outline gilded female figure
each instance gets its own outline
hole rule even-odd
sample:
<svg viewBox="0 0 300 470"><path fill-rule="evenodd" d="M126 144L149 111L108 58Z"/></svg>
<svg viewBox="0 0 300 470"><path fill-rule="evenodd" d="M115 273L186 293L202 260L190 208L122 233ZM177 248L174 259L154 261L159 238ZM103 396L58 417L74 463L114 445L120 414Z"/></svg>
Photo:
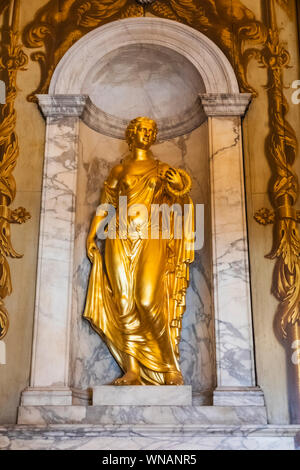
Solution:
<svg viewBox="0 0 300 470"><path fill-rule="evenodd" d="M149 149L156 139L157 127L153 120L143 117L132 120L126 131L126 140L129 146L130 154L118 165L113 168L104 185L101 196L101 204L111 204L116 210L116 236L105 240L105 256L103 261L96 242L97 231L107 214L97 211L93 219L87 240L87 254L93 265L90 277L84 317L89 320L92 326L102 337L124 373L122 377L116 379L112 384L119 385L182 385L183 380L179 365L179 344L182 318L185 308L185 298L189 275L189 265L194 258L191 230L188 235L184 229L182 238L174 236L174 225L170 224L169 238L162 236L161 219L159 225L159 237L153 238L150 233L151 217L147 218L143 211L130 212L130 208L137 204L143 204L150 215L152 204L185 207L189 207L189 216L192 221L193 208L192 202L188 194L191 186L190 176L184 171L175 169L166 164L154 159ZM119 230L121 224L119 206L120 196L126 196L128 215L125 221L125 227L133 229L124 237Z"/></svg>

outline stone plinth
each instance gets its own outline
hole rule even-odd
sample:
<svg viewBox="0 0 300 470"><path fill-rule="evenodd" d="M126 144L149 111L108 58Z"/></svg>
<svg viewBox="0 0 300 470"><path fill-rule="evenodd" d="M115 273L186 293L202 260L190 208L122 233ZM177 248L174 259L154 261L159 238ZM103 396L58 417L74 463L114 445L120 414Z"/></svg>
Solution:
<svg viewBox="0 0 300 470"><path fill-rule="evenodd" d="M66 387L50 388L45 387L35 388L31 388L29 387L23 391L21 398L21 406L68 406L72 405L72 391Z"/></svg>
<svg viewBox="0 0 300 470"><path fill-rule="evenodd" d="M138 425L114 425L110 426L84 425L58 425L45 426L0 426L0 450L27 450L31 449L50 450L122 450L126 449L135 450L141 449L172 450L293 450L298 448L298 440L297 436L300 431L300 426L279 426L257 425L228 426L220 425L202 425L186 424L182 426L166 425L159 425L150 426L142 424Z"/></svg>
<svg viewBox="0 0 300 470"><path fill-rule="evenodd" d="M263 391L258 387L247 387L241 388L222 387L224 388L218 387L214 392L213 404L216 406L243 406L255 406L264 407L265 403Z"/></svg>
<svg viewBox="0 0 300 470"><path fill-rule="evenodd" d="M192 386L136 386L114 386L104 385L104 386L93 387L93 406L149 406L153 405L166 406L192 406Z"/></svg>
<svg viewBox="0 0 300 470"><path fill-rule="evenodd" d="M192 406L106 406L23 406L19 407L18 416L18 424L27 425L51 425L64 423L66 425L76 424L97 425L107 426L109 425L122 426L124 425L167 426L201 425L221 425L228 426L253 425L267 425L267 419L265 407L248 406L242 407Z"/></svg>

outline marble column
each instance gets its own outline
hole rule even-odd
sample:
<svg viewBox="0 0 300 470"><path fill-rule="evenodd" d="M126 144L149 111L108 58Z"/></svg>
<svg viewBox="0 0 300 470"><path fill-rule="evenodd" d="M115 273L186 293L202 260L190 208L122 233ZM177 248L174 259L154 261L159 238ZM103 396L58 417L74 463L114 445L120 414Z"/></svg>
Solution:
<svg viewBox="0 0 300 470"><path fill-rule="evenodd" d="M69 344L72 301L72 284L74 233L79 127L79 119L84 109L86 97L78 95L38 95L39 105L47 121L40 229L34 332L30 386L22 394L21 405L72 405L72 394L69 385Z"/></svg>
<svg viewBox="0 0 300 470"><path fill-rule="evenodd" d="M248 107L251 100L251 94L205 94L200 96L205 113L208 117L209 131L210 174L211 192L212 224L213 279L217 370L217 387L214 393L214 405L223 406L265 405L262 391L256 386L250 289L244 179L241 119Z"/></svg>

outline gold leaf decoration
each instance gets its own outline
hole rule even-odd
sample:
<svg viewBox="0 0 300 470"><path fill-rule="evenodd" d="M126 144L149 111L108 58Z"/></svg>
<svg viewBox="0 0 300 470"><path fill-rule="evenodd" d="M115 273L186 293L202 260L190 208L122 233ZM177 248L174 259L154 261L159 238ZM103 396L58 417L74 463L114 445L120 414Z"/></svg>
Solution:
<svg viewBox="0 0 300 470"><path fill-rule="evenodd" d="M0 0L0 16L5 10L5 9L9 7L9 0Z"/></svg>
<svg viewBox="0 0 300 470"><path fill-rule="evenodd" d="M265 46L259 55L259 61L268 71L268 83L266 87L268 95L270 132L267 138L267 149L270 165L273 171L273 176L270 189L270 197L275 210L273 250L267 257L276 260L273 279L272 291L279 303L275 321L277 332L281 331L282 337L286 340L288 326L300 321L300 241L299 232L297 227L298 215L294 207L299 195L299 184L297 176L292 167L295 161L297 150L297 140L295 132L286 119L289 107L283 92L283 69L289 67L290 57L284 45L280 40L278 27L276 21L275 7L272 1L269 6L268 16L272 19L268 33L268 37ZM256 212L255 219L261 223L258 219ZM261 209L260 213L266 209Z"/></svg>
<svg viewBox="0 0 300 470"><path fill-rule="evenodd" d="M3 25L2 32L2 52L0 60L0 69L1 79L6 83L6 103L0 106L0 339L4 338L8 330L8 313L4 305L3 299L12 293L12 288L9 263L8 265L7 257L16 258L22 257L14 249L11 242L11 236L10 223L23 223L31 216L23 207L12 211L9 206L13 202L16 192L16 185L13 173L19 154L19 150L18 139L15 131L16 119L16 113L14 106L17 91L16 86L17 70L23 70L28 60L19 41L19 34L17 30L16 20L18 17L20 4L18 0L13 3L12 18L12 25Z"/></svg>
<svg viewBox="0 0 300 470"><path fill-rule="evenodd" d="M144 9L142 5L134 4L132 5L128 5L128 6L121 15L121 18L137 17L141 17L144 16Z"/></svg>
<svg viewBox="0 0 300 470"><path fill-rule="evenodd" d="M159 1L151 5L151 12L155 15L164 18L177 21L177 16L175 13L167 3L163 3Z"/></svg>
<svg viewBox="0 0 300 470"><path fill-rule="evenodd" d="M273 293L280 303L279 304L276 317L277 331L281 330L284 339L287 338L288 325L292 326L300 321L300 263L299 259L300 253L300 239L296 221L289 219L284 219L277 222L276 231L277 237L275 241L275 247L272 253L267 256L271 259L277 259L274 271L274 280L272 290Z"/></svg>
<svg viewBox="0 0 300 470"><path fill-rule="evenodd" d="M267 208L263 208L261 209L255 213L254 217L257 222L262 225L264 225L273 224L275 221L275 215L274 211L270 210Z"/></svg>
<svg viewBox="0 0 300 470"><path fill-rule="evenodd" d="M249 44L255 45L259 44L263 45L267 37L267 30L264 24L255 19L255 15L238 0L172 0L170 1L162 0L150 6L149 11L158 16L177 20L195 28L202 32L215 42L227 56L231 62L236 72L241 87L241 91L250 92L256 95L255 89L248 83L247 76L247 70L249 62L254 56L248 53L247 54L246 43L250 48Z"/></svg>
<svg viewBox="0 0 300 470"><path fill-rule="evenodd" d="M54 70L59 61L64 54L74 43L88 32L110 21L131 16L142 16L144 13L143 7L139 5L133 0L104 0L100 2L96 0L61 0L59 8L56 0L51 0L37 12L33 21L25 27L23 34L23 40L25 45L30 48L37 48L44 47L43 51L36 52L31 55L31 59L39 62L41 69L41 80L37 89L28 97L29 101L35 101L35 95L38 93L47 93L51 78Z"/></svg>
<svg viewBox="0 0 300 470"><path fill-rule="evenodd" d="M9 325L9 320L8 313L5 307L4 303L0 298L0 340L4 338L6 335L8 331ZM2 281L0 277L0 286L2 283ZM0 259L0 265L1 263L1 257ZM1 294L1 289L0 291L0 296ZM0 271L3 272L3 270Z"/></svg>
<svg viewBox="0 0 300 470"><path fill-rule="evenodd" d="M99 2L98 0L61 0L59 10L57 0L51 0L38 11L34 19L24 30L23 36L25 45L30 48L43 48L43 51L36 52L31 55L32 59L39 62L41 69L41 79L39 87L29 97L29 101L35 101L35 94L47 92L53 72L57 64L66 51L79 39L89 31L107 22L122 18L143 16L144 12L143 6L132 0L107 0ZM202 32L212 39L225 53L235 68L242 91L256 93L247 80L247 66L253 56L246 51L245 44L264 44L267 35L267 31L263 24L255 19L255 15L238 0L176 0L158 0L146 6L149 12L157 16L182 22Z"/></svg>

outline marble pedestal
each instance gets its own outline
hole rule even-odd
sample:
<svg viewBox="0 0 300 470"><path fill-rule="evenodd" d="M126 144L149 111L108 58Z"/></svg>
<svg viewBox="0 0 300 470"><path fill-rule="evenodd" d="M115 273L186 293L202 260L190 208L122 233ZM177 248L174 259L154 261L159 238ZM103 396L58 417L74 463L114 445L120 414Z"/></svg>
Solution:
<svg viewBox="0 0 300 470"><path fill-rule="evenodd" d="M111 426L135 425L154 426L173 426L174 430L186 424L193 425L222 425L226 426L239 425L267 425L267 417L263 397L260 403L256 400L250 401L247 393L243 394L244 406L242 401L237 401L238 406L197 406L193 400L191 386L107 386L93 387L92 406L64 405L63 400L56 404L46 405L42 403L38 406L34 406L37 397L31 397L30 390L23 398L18 413L18 424L35 425L50 425L64 423L72 425L79 424ZM57 393L54 398L58 399Z"/></svg>
<svg viewBox="0 0 300 470"><path fill-rule="evenodd" d="M42 406L46 405L51 406L65 406L72 405L72 391L67 387L37 387L33 388L29 387L23 391L21 397L21 406Z"/></svg>
<svg viewBox="0 0 300 470"><path fill-rule="evenodd" d="M93 406L153 406L192 406L192 386L186 386L127 386L125 387L104 385L104 386L93 387Z"/></svg>

